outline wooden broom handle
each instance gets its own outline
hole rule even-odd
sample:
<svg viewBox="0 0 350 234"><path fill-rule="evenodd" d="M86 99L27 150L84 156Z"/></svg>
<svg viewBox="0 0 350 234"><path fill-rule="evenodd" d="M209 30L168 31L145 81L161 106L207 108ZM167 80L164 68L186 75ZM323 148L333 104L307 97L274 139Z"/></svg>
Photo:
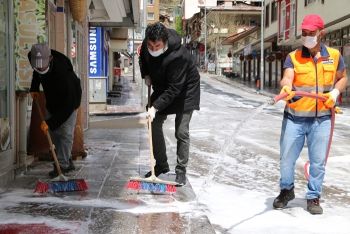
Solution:
<svg viewBox="0 0 350 234"><path fill-rule="evenodd" d="M152 124L151 119L152 118L148 117L148 127L149 137L150 153L151 171L152 176L155 176L154 165L153 145L152 138ZM151 85L149 85L148 88L148 109L152 108L151 107Z"/></svg>
<svg viewBox="0 0 350 234"><path fill-rule="evenodd" d="M52 152L55 164L59 174L62 174L61 168L60 167L58 161L53 145L50 135L48 130L47 129L46 134L47 138L49 143L51 152ZM37 98L35 97L34 99L38 109L40 116L41 120L44 121L45 121L45 119L41 110L41 108Z"/></svg>

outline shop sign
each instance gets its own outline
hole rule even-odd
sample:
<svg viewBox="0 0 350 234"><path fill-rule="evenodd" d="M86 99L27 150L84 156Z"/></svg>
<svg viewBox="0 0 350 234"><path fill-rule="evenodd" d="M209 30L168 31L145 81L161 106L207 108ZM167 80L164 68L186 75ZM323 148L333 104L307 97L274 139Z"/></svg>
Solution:
<svg viewBox="0 0 350 234"><path fill-rule="evenodd" d="M20 90L27 89L31 84L33 70L27 56L30 51L33 44L46 42L45 19L45 0L27 0L25 1L14 1L14 16L12 16L14 20L14 29L16 33L14 33L14 41L15 75L16 79L15 84L15 90ZM0 38L0 42L1 51L6 51L6 45L1 43L6 41L5 37ZM1 27L9 23L5 19L4 15L2 15ZM13 1L0 1L1 2L10 4ZM0 8L4 6L4 4L0 4ZM0 65L3 65L2 60ZM6 66L1 66L2 68Z"/></svg>
<svg viewBox="0 0 350 234"><path fill-rule="evenodd" d="M101 33L100 28L94 27L90 27L89 30L89 77L96 77L101 76Z"/></svg>

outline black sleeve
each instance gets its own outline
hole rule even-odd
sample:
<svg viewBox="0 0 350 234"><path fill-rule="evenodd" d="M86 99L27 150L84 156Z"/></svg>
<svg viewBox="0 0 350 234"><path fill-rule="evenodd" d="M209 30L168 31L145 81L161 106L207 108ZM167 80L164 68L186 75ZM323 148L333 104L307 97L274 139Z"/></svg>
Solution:
<svg viewBox="0 0 350 234"><path fill-rule="evenodd" d="M142 80L147 75L149 75L148 71L147 62L146 58L148 57L147 50L147 46L145 40L144 40L141 47L139 61L140 68Z"/></svg>
<svg viewBox="0 0 350 234"><path fill-rule="evenodd" d="M40 88L39 90L40 84L40 78L38 73L34 71L33 70L32 80L30 88L30 92L40 92Z"/></svg>

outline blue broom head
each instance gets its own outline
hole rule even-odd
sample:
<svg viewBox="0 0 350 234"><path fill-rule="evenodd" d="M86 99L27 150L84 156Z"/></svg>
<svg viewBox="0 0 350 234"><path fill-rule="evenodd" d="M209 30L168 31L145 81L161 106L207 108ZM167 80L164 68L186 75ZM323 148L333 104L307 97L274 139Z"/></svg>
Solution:
<svg viewBox="0 0 350 234"><path fill-rule="evenodd" d="M166 192L167 188L166 189L166 184L155 183L149 182L141 182L140 189L143 190L149 191L152 192L159 192L163 193Z"/></svg>
<svg viewBox="0 0 350 234"><path fill-rule="evenodd" d="M76 180L70 180L66 181L54 181L50 182L50 192L54 192L69 191L75 191L84 190L86 189L82 189L78 181Z"/></svg>

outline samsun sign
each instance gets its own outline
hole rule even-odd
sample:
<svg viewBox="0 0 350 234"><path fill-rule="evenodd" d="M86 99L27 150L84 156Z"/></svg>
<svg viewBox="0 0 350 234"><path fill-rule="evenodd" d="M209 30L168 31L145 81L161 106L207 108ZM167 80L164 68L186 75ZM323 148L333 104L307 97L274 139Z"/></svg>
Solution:
<svg viewBox="0 0 350 234"><path fill-rule="evenodd" d="M92 27L90 27L89 30L89 77L96 77L101 76L101 37L100 28Z"/></svg>

